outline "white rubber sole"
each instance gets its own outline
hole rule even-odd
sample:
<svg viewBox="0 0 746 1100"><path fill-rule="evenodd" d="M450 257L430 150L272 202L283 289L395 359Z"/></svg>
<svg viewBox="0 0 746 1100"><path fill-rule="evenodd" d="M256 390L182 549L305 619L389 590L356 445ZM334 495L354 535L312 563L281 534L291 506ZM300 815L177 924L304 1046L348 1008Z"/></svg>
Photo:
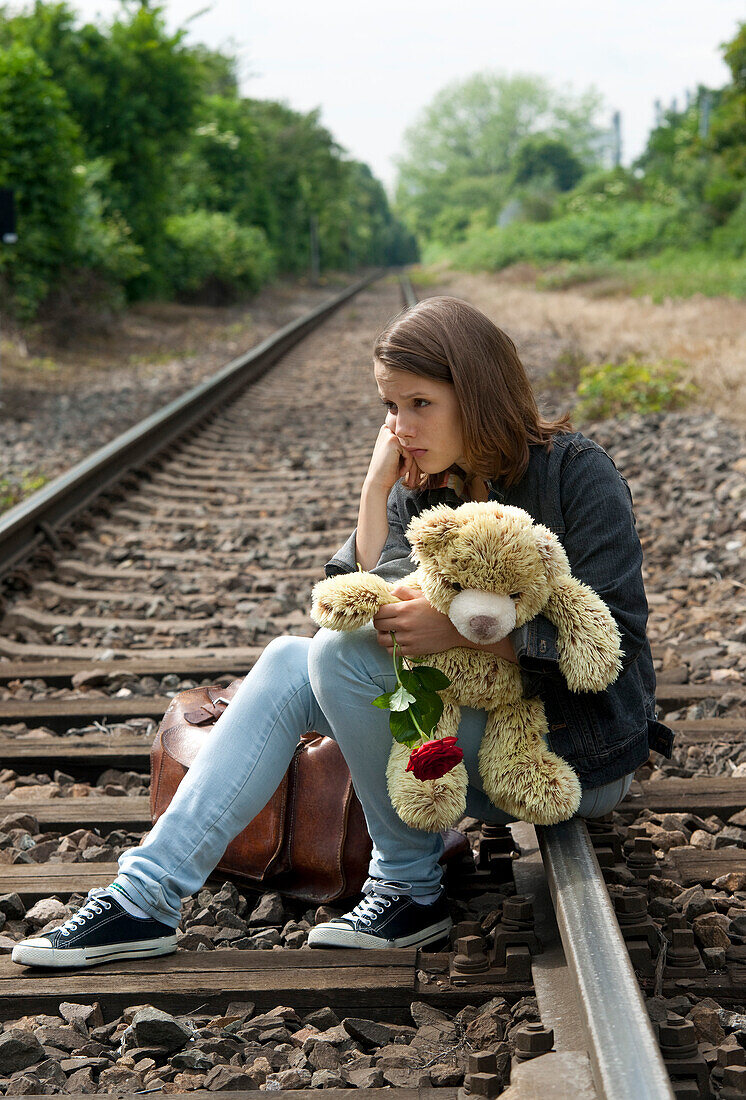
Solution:
<svg viewBox="0 0 746 1100"><path fill-rule="evenodd" d="M309 932L308 943L310 947L342 947L370 949L417 947L428 945L447 936L453 926L450 917L430 927L425 931L396 939L385 939L330 922L318 925Z"/></svg>
<svg viewBox="0 0 746 1100"><path fill-rule="evenodd" d="M57 968L70 967L87 967L115 960L145 958L168 954L176 950L176 936L174 935L151 940L126 942L117 944L75 949L69 948L55 948L51 944L44 946L43 939L22 941L13 948L11 958L13 962L23 965Z"/></svg>

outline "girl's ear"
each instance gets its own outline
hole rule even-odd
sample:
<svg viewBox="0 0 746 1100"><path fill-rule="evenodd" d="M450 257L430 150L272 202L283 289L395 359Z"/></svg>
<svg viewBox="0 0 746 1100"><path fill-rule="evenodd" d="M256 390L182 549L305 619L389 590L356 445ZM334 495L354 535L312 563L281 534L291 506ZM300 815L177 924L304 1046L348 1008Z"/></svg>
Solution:
<svg viewBox="0 0 746 1100"><path fill-rule="evenodd" d="M413 550L420 552L426 552L439 553L454 537L462 522L448 505L440 504L427 509L410 521L406 533Z"/></svg>

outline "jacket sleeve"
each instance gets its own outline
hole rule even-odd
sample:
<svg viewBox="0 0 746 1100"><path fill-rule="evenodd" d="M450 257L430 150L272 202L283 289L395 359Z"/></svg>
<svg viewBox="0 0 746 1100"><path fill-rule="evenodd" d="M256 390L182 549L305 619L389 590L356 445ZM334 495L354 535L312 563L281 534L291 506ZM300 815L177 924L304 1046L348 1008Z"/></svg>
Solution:
<svg viewBox="0 0 746 1100"><path fill-rule="evenodd" d="M568 458L563 469L560 491L565 530L563 542L573 576L593 589L608 607L620 631L624 670L634 662L645 643L648 608L642 574L643 553L637 531L630 488L605 451L589 448L575 453ZM534 674L559 676L556 626L541 615L510 634L520 666L532 686L538 685Z"/></svg>
<svg viewBox="0 0 746 1100"><path fill-rule="evenodd" d="M416 563L409 557L411 548L404 532L404 528L397 505L399 494L396 484L390 492L387 501L388 534L377 563L369 572L379 576L388 581L398 580L408 576L416 567ZM346 541L325 566L325 575L328 577L357 570L356 551L356 540L357 526Z"/></svg>

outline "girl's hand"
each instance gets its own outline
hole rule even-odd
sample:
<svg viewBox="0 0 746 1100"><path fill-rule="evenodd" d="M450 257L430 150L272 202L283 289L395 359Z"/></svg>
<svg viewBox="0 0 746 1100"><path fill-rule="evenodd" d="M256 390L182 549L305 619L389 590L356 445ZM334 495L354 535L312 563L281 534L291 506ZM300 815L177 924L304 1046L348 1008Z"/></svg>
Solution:
<svg viewBox="0 0 746 1100"><path fill-rule="evenodd" d="M391 591L403 602L383 606L372 621L378 633L377 642L391 654L394 646L391 631L396 632L396 640L403 656L414 657L441 652L464 642L449 618L433 608L418 588L399 584Z"/></svg>
<svg viewBox="0 0 746 1100"><path fill-rule="evenodd" d="M380 427L365 480L367 484L383 490L387 496L394 484L402 477L407 488L413 489L418 487L422 474L412 456L402 448L395 434L385 424Z"/></svg>

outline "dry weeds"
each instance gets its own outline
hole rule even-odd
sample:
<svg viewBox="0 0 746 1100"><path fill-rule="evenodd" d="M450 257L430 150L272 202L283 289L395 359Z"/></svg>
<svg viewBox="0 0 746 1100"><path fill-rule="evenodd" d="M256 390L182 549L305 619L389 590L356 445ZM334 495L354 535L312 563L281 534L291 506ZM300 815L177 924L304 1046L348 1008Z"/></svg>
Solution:
<svg viewBox="0 0 746 1100"><path fill-rule="evenodd" d="M594 297L594 286L556 291L537 291L533 286L531 269L522 264L522 271L498 273L467 273L431 268L422 294L447 293L468 300L508 333L520 348L524 339L535 339L537 331L545 330L572 350L574 354L591 362L620 361L635 353L646 359L679 359L686 365L683 374L701 388L701 404L718 415L741 425L746 424L746 302L700 295L684 300L668 300L657 306L647 298L615 297Z"/></svg>

